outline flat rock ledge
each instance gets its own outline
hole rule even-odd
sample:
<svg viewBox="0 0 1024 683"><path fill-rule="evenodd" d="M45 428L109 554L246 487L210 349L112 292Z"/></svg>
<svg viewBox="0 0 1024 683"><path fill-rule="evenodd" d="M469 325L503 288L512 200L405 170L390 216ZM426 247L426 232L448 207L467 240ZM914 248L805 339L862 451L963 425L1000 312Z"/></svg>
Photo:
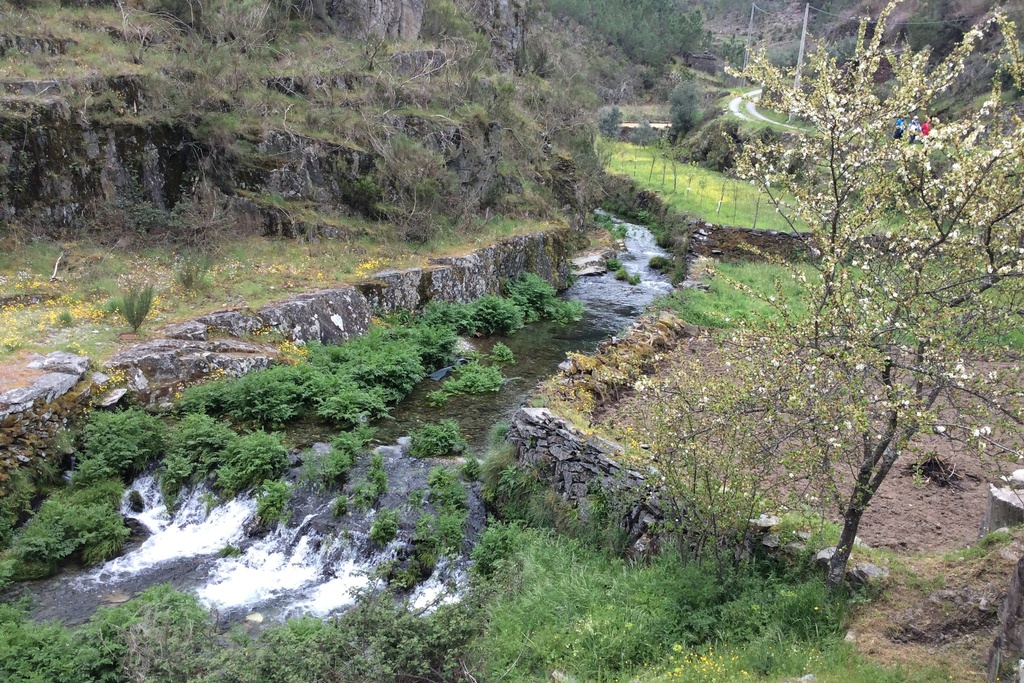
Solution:
<svg viewBox="0 0 1024 683"><path fill-rule="evenodd" d="M25 368L39 372L26 386L8 389L0 393L0 483L6 480L9 472L20 465L29 462L32 456L46 458L55 455L48 444L55 434L67 425L69 418L84 407L91 396L95 395L110 378L103 373L89 373L90 360L86 357L66 352L55 352L42 356L35 356Z"/></svg>

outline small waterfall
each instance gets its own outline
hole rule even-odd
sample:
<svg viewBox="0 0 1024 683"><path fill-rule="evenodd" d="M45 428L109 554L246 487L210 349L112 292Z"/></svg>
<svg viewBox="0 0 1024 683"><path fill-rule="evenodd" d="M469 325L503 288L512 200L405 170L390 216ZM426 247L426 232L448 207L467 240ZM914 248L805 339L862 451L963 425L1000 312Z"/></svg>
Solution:
<svg viewBox="0 0 1024 683"><path fill-rule="evenodd" d="M295 488L292 503L295 522L268 529L255 524L256 500L244 494L216 506L213 492L203 485L181 492L173 514L167 510L155 475L139 476L122 502L121 512L151 535L119 557L70 579L71 571L32 586L36 601L33 617L79 623L87 619L102 602L120 602L155 584L168 581L177 589L192 592L224 620L238 620L254 610L276 619L305 615L326 616L351 606L358 591L384 588L376 573L382 562L408 557L415 518L408 501L410 491L426 489L431 463L407 457L404 447L382 447L390 488L375 504L402 512L404 522L397 539L380 549L368 537L376 511L352 511L336 518L331 503L340 492ZM475 436L474 447L484 449L490 427L525 401L537 381L550 375L569 351L587 350L631 323L655 297L673 290L665 277L646 266L652 255L666 256L645 227L627 224L626 249L618 257L629 272L641 274L641 284L634 287L616 279L612 273L579 279L566 294L584 302L584 320L566 327L545 323L534 325L505 340L517 357L513 378L495 396L455 396L444 409L458 415L464 431ZM412 608L426 612L458 600L467 583L467 558L441 558L432 575L408 594ZM393 443L424 422L438 420L437 410L425 397L437 386L425 381L378 430L378 437ZM469 545L487 518L477 484L469 485L470 521L466 526ZM365 475L366 457L349 473L353 483ZM229 544L238 551L219 556Z"/></svg>
<svg viewBox="0 0 1024 683"><path fill-rule="evenodd" d="M427 580L417 586L409 597L409 604L414 609L429 613L442 605L458 602L461 597L462 590L468 582L468 577L462 568L447 558L442 558L432 574Z"/></svg>
<svg viewBox="0 0 1024 683"><path fill-rule="evenodd" d="M122 505L122 512L127 517L135 519L145 526L151 534L138 549L110 561L83 577L82 581L106 584L121 578L138 574L163 563L217 553L228 545L238 543L244 536L243 525L255 514L256 501L244 495L207 510L207 502L212 494L205 486L199 485L183 500L180 509L171 517L168 513L157 483L150 473L139 478L129 489L139 491L146 506L141 513L132 512L125 501Z"/></svg>
<svg viewBox="0 0 1024 683"><path fill-rule="evenodd" d="M376 565L395 557L401 544L398 540L367 558L358 551L368 545L364 535L355 531L345 534L345 539L319 533L313 523L320 515L333 516L327 505L322 505L291 528L282 523L257 541L247 537L247 530L254 522L257 501L245 495L210 508L213 493L203 485L182 494L177 512L169 515L156 478L148 473L137 478L122 501L121 513L145 527L152 534L136 549L105 564L74 581L78 589L93 592L98 588L113 594L131 593L141 583L149 586L165 577L194 592L203 604L225 615L240 615L257 609L284 616L314 615L323 617L353 604L356 589L383 587L373 575ZM143 499L143 510L133 510L129 498L135 490ZM229 544L240 550L238 556L217 556ZM375 514L372 510L365 513L368 520Z"/></svg>

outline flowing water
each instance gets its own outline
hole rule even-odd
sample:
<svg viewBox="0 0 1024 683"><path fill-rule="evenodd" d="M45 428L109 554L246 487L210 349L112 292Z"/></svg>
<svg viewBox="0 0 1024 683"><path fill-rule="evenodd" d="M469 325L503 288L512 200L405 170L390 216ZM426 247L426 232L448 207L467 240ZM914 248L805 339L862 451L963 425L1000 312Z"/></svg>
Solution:
<svg viewBox="0 0 1024 683"><path fill-rule="evenodd" d="M615 279L611 273L581 278L563 296L582 300L586 312L580 322L567 326L538 322L507 339L471 340L483 352L500 340L512 349L517 363L504 369L508 382L495 394L451 397L441 409L430 406L425 396L440 385L428 379L392 411L393 417L374 425L388 476L388 492L377 502L377 508L403 509L400 535L383 549L368 538L375 510L334 516L330 506L337 494L314 491L298 485L296 467L287 476L295 483L291 521L268 529L255 523L256 500L244 495L217 506L212 493L202 486L183 493L173 514L167 510L152 473L141 476L129 488L142 494L142 512L132 510L126 494L122 512L144 540L131 542L123 555L92 569L66 570L56 577L26 584L34 600L33 616L72 624L86 620L99 605L122 602L149 586L164 582L193 593L225 623L247 619L252 622L309 614L323 616L342 610L355 600L354 591L382 586L374 571L382 562L404 558L419 510L407 504L410 492L426 489L426 476L433 463L410 458L400 444L411 429L447 416L458 420L474 451L483 451L490 428L522 406L538 382L551 375L569 351L589 351L605 338L627 327L656 297L672 291L664 276L646 267L651 256L666 255L645 228L629 224L625 251L617 256L628 271L642 276L636 287ZM468 486L470 513L462 557L440 561L433 574L409 594L411 604L424 610L456 598L465 579L466 555L487 517L476 484ZM306 424L289 432L292 441L308 444L330 440L331 433ZM349 478L358 482L367 465L362 457Z"/></svg>

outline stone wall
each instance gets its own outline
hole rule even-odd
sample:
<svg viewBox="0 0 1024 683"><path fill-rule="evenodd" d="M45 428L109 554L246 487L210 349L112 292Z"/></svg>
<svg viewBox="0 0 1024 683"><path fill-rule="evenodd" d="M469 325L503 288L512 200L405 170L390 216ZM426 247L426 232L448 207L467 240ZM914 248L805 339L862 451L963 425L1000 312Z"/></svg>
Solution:
<svg viewBox="0 0 1024 683"><path fill-rule="evenodd" d="M84 407L87 403L110 378L102 373L88 373L89 358L64 352L55 352L47 355L34 357L26 368L31 374L26 386L0 391L0 493L11 470L30 461L31 457L46 458L53 454L48 444L58 431L66 426L70 418Z"/></svg>
<svg viewBox="0 0 1024 683"><path fill-rule="evenodd" d="M689 246L690 254L719 259L760 260L757 252L789 260L806 258L809 248L805 235L771 230L760 230L717 225L695 220L690 238Z"/></svg>
<svg viewBox="0 0 1024 683"><path fill-rule="evenodd" d="M260 333L275 332L296 343L310 342L338 343L369 330L372 311L419 310L433 299L466 303L486 294L499 293L502 282L531 271L560 290L568 286L570 245L568 230L563 229L510 237L467 254L432 259L427 267L383 271L362 283L298 295L257 308L216 311L187 322L164 327L161 336L129 347L113 355L104 365L105 372L126 378L128 392L135 401L147 406L167 406L179 389L217 376L237 376L270 366L279 356L277 347L259 340ZM95 395L97 385L110 378L97 373L86 377L89 358L56 353L32 362L39 363L32 386L0 390L0 452L15 447L10 457L27 456L39 443L44 443L79 405Z"/></svg>
<svg viewBox="0 0 1024 683"><path fill-rule="evenodd" d="M622 523L630 537L629 544L635 551L647 546L654 526L664 517L657 501L658 488L652 485L644 473L626 468L616 460L624 452L619 445L601 438L582 434L571 422L555 416L545 408L522 408L513 416L506 438L516 449L517 463L534 470L542 482L551 487L567 502L573 506L585 510L589 495L598 487L606 491L622 493L615 497L624 503Z"/></svg>

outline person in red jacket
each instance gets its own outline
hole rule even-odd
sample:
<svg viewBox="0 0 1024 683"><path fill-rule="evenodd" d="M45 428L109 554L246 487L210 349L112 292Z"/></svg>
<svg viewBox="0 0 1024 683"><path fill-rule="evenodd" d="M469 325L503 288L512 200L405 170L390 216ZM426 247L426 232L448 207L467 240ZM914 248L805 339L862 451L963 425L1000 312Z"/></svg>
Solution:
<svg viewBox="0 0 1024 683"><path fill-rule="evenodd" d="M926 118L921 125L921 134L923 138L928 136L931 130L931 126L930 119Z"/></svg>

